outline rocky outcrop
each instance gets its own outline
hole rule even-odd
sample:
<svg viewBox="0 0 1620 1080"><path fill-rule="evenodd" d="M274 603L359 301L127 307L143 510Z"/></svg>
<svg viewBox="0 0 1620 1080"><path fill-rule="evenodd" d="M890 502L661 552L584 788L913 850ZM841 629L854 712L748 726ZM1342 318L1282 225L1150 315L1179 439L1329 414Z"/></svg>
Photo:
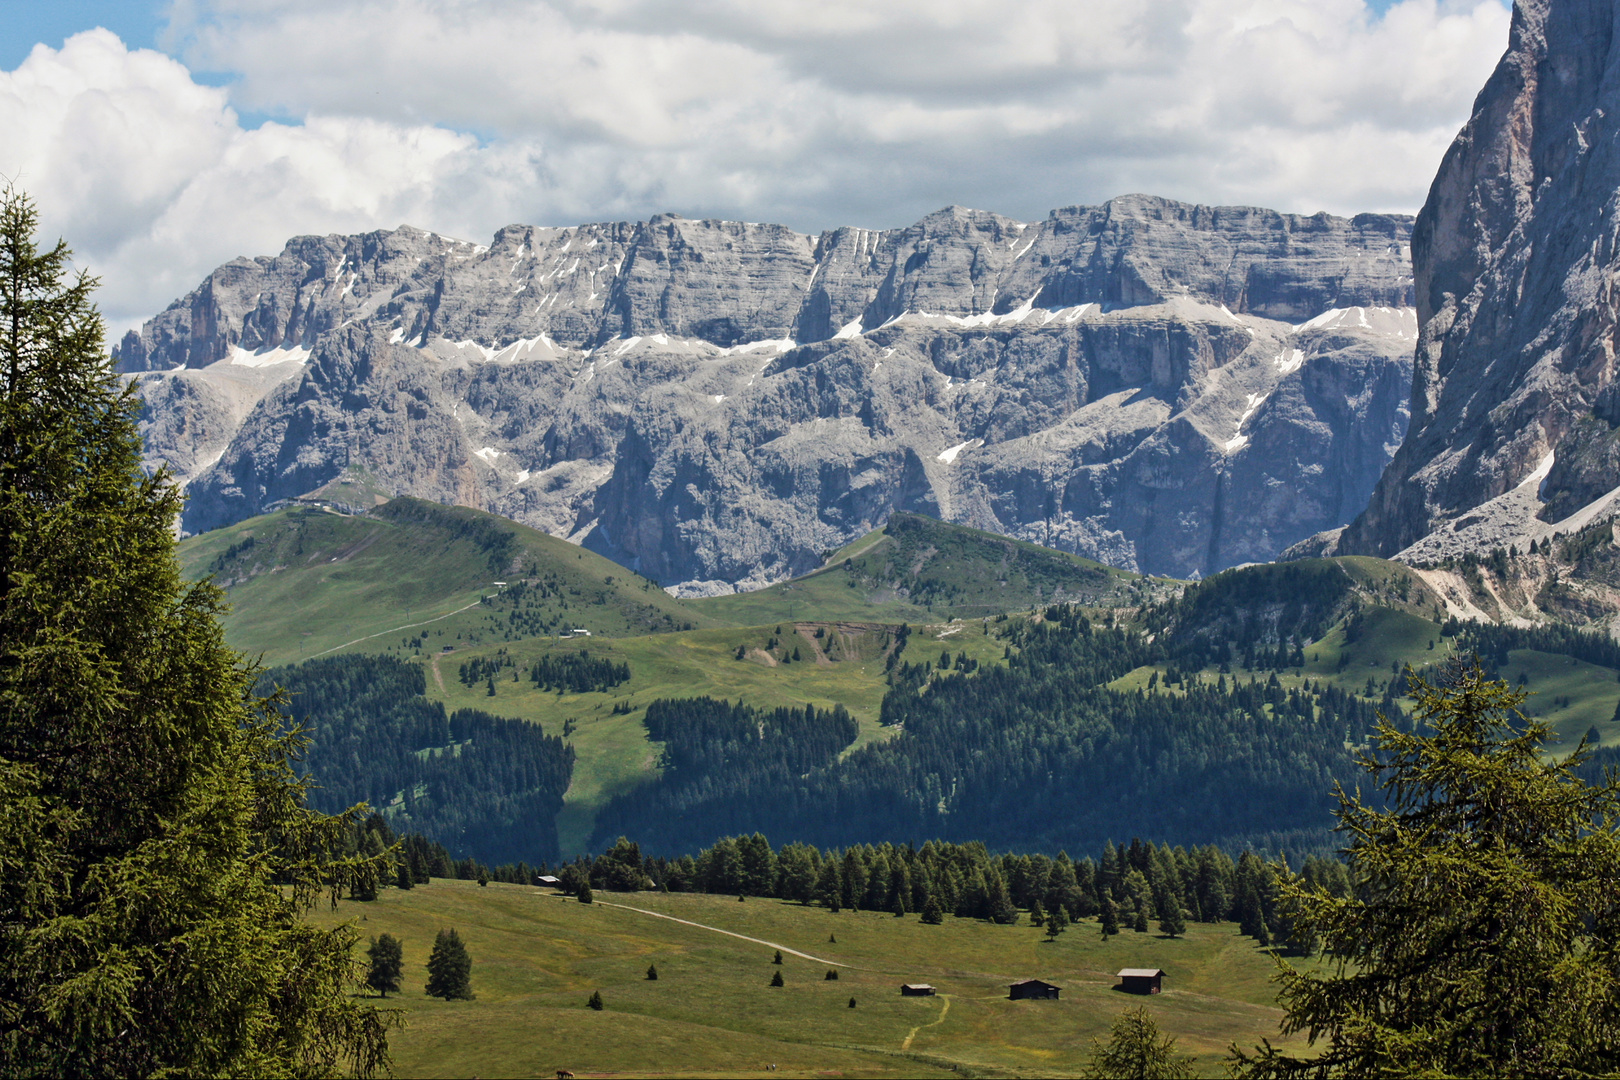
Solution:
<svg viewBox="0 0 1620 1080"><path fill-rule="evenodd" d="M340 489L464 502L576 539L689 593L762 585L817 565L821 555L907 508L1157 573L1192 574L1274 557L1285 547L1358 511L1404 431L1414 332L1406 218L1296 216L1244 208L1206 208L1139 196L1057 211L1037 225L951 207L900 231L837 230L812 239L775 226L658 217L646 223L503 229L486 248L411 229L354 237L296 238L279 257L233 261L119 345L119 364L148 382L147 454L174 467L189 484L185 528L197 532L260 512L281 500Z"/></svg>
<svg viewBox="0 0 1620 1080"><path fill-rule="evenodd" d="M1546 534L1550 523L1589 521L1582 511L1620 486L1620 412L1609 401L1615 373L1616 313L1620 306L1620 51L1616 34L1620 9L1606 0L1523 0L1515 5L1509 48L1475 103L1472 117L1446 155L1414 230L1413 252L1419 325L1409 433L1363 512L1340 537L1339 551L1390 555L1408 548L1424 559L1456 553L1454 547L1519 544Z"/></svg>

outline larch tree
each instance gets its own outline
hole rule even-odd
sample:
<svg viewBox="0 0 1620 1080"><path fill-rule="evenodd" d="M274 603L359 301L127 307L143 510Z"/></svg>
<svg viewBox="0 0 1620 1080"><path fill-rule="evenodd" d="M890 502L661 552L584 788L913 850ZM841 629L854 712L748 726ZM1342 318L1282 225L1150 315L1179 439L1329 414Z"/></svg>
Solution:
<svg viewBox="0 0 1620 1080"><path fill-rule="evenodd" d="M1468 1076L1536 1077L1615 1075L1620 1069L1620 782L1611 774L1589 784L1576 771L1588 753L1584 744L1568 757L1547 759L1542 752L1550 729L1519 711L1527 694L1487 677L1476 662L1452 665L1439 685L1409 680L1416 704L1411 731L1382 720L1363 768L1380 777L1385 799L1375 805L1340 790L1338 816L1354 889L1341 897L1290 873L1278 875L1277 888L1293 922L1321 943L1326 967L1302 971L1284 963L1279 972L1285 1033L1305 1032L1321 1052L1297 1058L1266 1044L1252 1054L1234 1050L1235 1072L1253 1077Z"/></svg>
<svg viewBox="0 0 1620 1080"><path fill-rule="evenodd" d="M285 729L273 700L254 697L256 667L224 643L221 590L181 580L173 529L183 499L167 472L142 469L138 389L117 377L103 346L103 324L91 300L96 280L71 270L68 247L36 245L37 212L29 198L7 187L0 195L0 1074L103 1076L170 1074L370 1074L386 1069L389 1015L350 998L363 981L352 928L320 929L302 917L319 899L370 886L384 862L341 854L358 811L332 818L309 811L292 760L303 740Z"/></svg>
<svg viewBox="0 0 1620 1080"><path fill-rule="evenodd" d="M1184 1080L1192 1075L1192 1059L1175 1053L1175 1038L1163 1036L1146 1008L1136 1007L1124 1011L1112 1023L1108 1043L1093 1040L1091 1058L1084 1075L1101 1080Z"/></svg>

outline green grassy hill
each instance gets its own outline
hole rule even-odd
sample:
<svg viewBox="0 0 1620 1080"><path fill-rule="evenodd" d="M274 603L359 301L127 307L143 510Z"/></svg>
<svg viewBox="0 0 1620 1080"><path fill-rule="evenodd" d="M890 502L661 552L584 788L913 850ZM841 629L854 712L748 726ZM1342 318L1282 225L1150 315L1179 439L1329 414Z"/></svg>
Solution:
<svg viewBox="0 0 1620 1080"><path fill-rule="evenodd" d="M586 905L527 887L434 879L433 884L312 916L323 924L359 918L362 937L388 932L403 940L406 964L404 991L384 1004L405 1009L408 1026L391 1037L398 1076L546 1075L565 1068L580 1075L761 1076L772 1063L782 1076L1075 1076L1087 1063L1091 1044L1123 1009L1144 1004L1182 1052L1197 1055L1196 1075L1223 1076L1226 1047L1268 1039L1299 1052L1301 1039L1279 1039L1270 956L1229 924L1190 924L1187 936L1176 940L1128 931L1105 942L1093 921L1077 924L1052 944L1026 922L1008 927L947 916L942 926L924 926L917 917L803 907L782 901L683 894L596 894L600 902ZM466 941L472 960L473 1001L443 1002L424 995L425 962L437 929L454 926ZM1115 991L1113 973L1123 966L1164 968L1165 993L1144 999ZM1008 1001L1007 984L1023 977L1040 977L1064 988L1059 1001ZM936 998L901 998L900 982L928 982L941 992ZM773 944L807 954L816 961L788 954L780 968L772 964ZM598 1013L585 1007L591 991L600 991L607 1007ZM658 981L644 978L649 963L658 968ZM767 985L778 970L786 985ZM839 979L824 979L836 963Z"/></svg>
<svg viewBox="0 0 1620 1080"><path fill-rule="evenodd" d="M886 525L833 554L822 570L755 592L690 601L692 609L735 624L760 624L780 619L932 622L958 618L978 618L1059 601L1132 603L1150 581L1082 557L909 513L895 513Z"/></svg>
<svg viewBox="0 0 1620 1080"><path fill-rule="evenodd" d="M584 852L597 809L617 794L655 777L661 745L650 741L641 721L648 703L659 698L708 697L745 701L764 710L783 705L846 706L861 726L853 749L897 733L878 724L879 708L886 688L885 657L893 645L893 626L887 624L783 622L764 626L714 629L591 641L537 639L472 647L422 656L429 668L428 693L451 709L476 708L542 723L548 733L565 733L577 754L573 780L558 820L559 840L566 856ZM630 680L604 691L581 693L540 690L528 680L528 670L543 656L582 651L629 666ZM910 661L935 659L943 649L966 654L984 664L1001 663L1005 643L985 633L985 624L975 621L915 627L903 657ZM462 683L458 672L480 661L506 663L498 678Z"/></svg>
<svg viewBox="0 0 1620 1080"><path fill-rule="evenodd" d="M227 591L234 609L225 622L229 642L272 665L339 651L407 653L463 644L508 640L584 627L597 636L640 634L714 625L717 620L691 610L651 582L591 552L517 523L474 510L401 497L360 516L303 508L280 511L184 540L179 552L184 572L193 580L211 574Z"/></svg>

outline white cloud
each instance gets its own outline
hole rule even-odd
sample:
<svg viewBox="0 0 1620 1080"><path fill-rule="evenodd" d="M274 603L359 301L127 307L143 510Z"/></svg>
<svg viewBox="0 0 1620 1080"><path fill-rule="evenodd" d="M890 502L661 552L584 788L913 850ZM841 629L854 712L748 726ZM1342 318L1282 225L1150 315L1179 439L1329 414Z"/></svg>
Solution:
<svg viewBox="0 0 1620 1080"><path fill-rule="evenodd" d="M289 234L415 225L477 239L514 220L553 224L675 212L783 222L808 231L843 224L898 226L948 202L979 206L1031 220L1051 208L1139 190L1202 202L1256 204L1297 211L1416 210L1437 164L1506 41L1507 12L1498 0L1407 0L1376 19L1359 0L893 0L689 0L193 0L176 4L169 41L183 63L152 51L128 51L108 32L81 33L58 51L38 47L16 72L0 74L0 168L39 198L49 227L64 233L109 281L104 303L120 321L150 313L231 256L275 252ZM198 85L190 71L227 72L228 89ZM245 130L234 109L286 119Z"/></svg>

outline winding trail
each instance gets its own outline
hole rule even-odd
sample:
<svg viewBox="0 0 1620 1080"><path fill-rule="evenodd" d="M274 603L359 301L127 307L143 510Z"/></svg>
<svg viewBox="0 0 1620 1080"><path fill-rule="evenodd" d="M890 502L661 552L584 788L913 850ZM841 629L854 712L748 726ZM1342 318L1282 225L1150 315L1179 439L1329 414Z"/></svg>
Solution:
<svg viewBox="0 0 1620 1080"><path fill-rule="evenodd" d="M850 967L845 964L820 958L777 943L744 935L664 914L652 911L604 901L594 901L601 906L619 908L706 930L778 949L783 953L835 967Z"/></svg>
<svg viewBox="0 0 1620 1080"><path fill-rule="evenodd" d="M902 1042L900 1049L903 1053L909 1050L916 1035L925 1028L936 1026L944 1021L949 1010L951 1002L950 995L938 995L943 1002L943 1006L937 1018L933 1021L927 1024L914 1027Z"/></svg>

